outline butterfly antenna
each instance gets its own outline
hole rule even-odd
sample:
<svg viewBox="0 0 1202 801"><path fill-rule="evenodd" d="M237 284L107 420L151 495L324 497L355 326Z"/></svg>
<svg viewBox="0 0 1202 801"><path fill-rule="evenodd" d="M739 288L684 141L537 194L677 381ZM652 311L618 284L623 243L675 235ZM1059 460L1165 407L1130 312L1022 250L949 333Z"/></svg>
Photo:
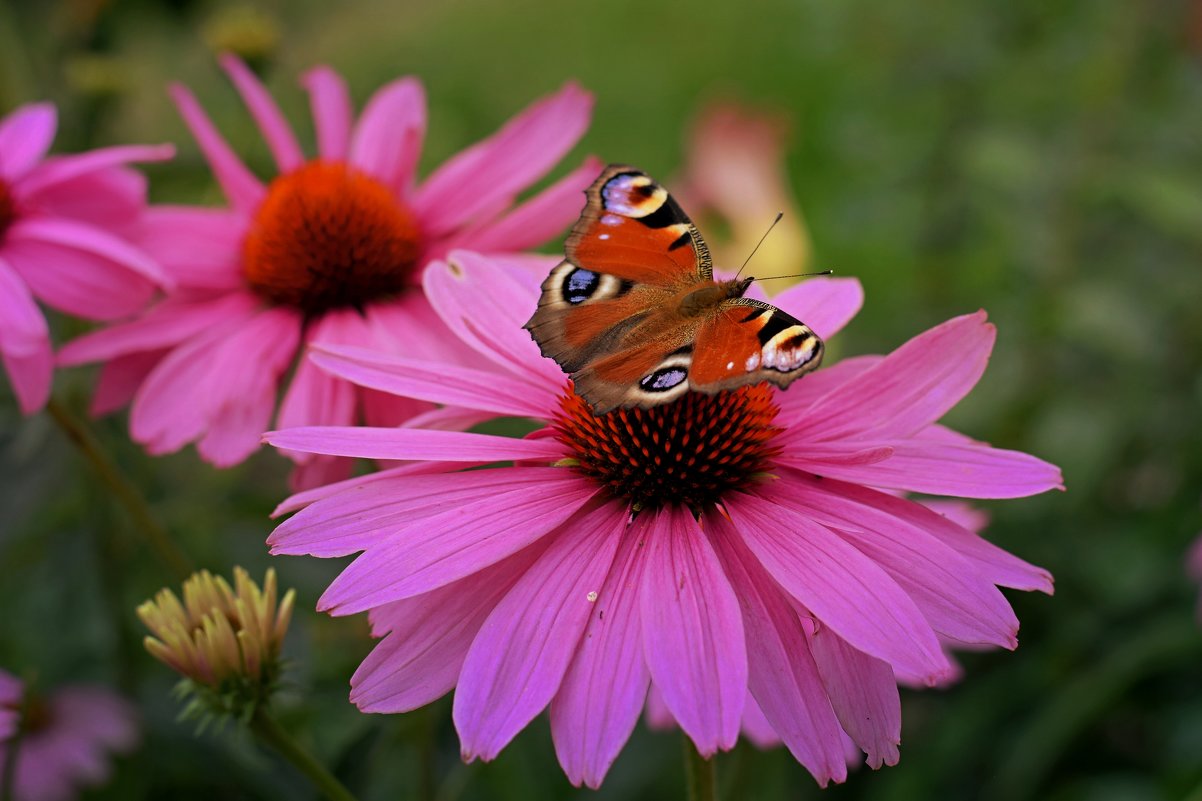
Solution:
<svg viewBox="0 0 1202 801"><path fill-rule="evenodd" d="M755 281L773 280L778 279L793 278L810 277L832 275L834 270L829 269L823 271L799 274L772 276L766 276L762 278L756 278Z"/></svg>
<svg viewBox="0 0 1202 801"><path fill-rule="evenodd" d="M735 279L737 279L768 235L775 226L783 217L783 212L778 212L775 218L757 244L753 249L739 270L736 274Z"/></svg>

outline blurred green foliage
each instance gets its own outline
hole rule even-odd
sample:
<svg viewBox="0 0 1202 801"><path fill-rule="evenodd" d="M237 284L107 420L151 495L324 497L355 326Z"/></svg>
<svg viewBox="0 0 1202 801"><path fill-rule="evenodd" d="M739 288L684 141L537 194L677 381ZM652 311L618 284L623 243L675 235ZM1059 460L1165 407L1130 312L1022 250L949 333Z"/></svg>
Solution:
<svg viewBox="0 0 1202 801"><path fill-rule="evenodd" d="M322 61L345 73L359 102L399 73L419 74L431 98L426 168L491 130L532 99L575 77L597 94L595 121L581 149L667 177L680 166L686 128L706 99L728 96L775 109L792 121L790 174L813 235L818 266L863 280L866 308L835 344L835 355L885 351L946 317L985 307L1001 333L988 374L950 422L975 437L1040 455L1064 467L1069 492L991 505L990 539L1056 574L1055 598L1010 593L1024 626L1019 651L963 655L967 679L951 690L905 694L902 763L876 773L861 768L828 798L1175 799L1202 792L1202 646L1181 556L1202 525L1202 55L1197 2L871 2L562 3L551 0L238 4L197 0L0 0L0 111L37 98L60 104L59 150L131 141L179 142L180 158L148 169L156 199L217 201L216 190L163 89L169 80L191 85L237 149L266 174L269 154L213 61L214 47L238 49L260 69L298 129L310 131L298 73ZM233 737L192 735L168 697L173 678L143 652L133 606L173 579L160 568L48 417L21 418L6 395L0 412L0 666L37 673L40 684L87 680L114 682L139 701L145 719L144 747L119 763L115 781L89 799L307 798L311 792L291 770ZM289 645L295 690L283 718L365 799L555 799L579 796L556 766L545 720L536 721L493 765L461 765L447 701L405 717L362 716L346 702L347 680L370 646L362 619L331 620L311 610L339 564L311 559L270 560L263 545L271 507L286 494L284 462L268 452L231 471L215 472L189 452L154 460L129 443L119 417L98 423L100 436L197 564L226 574L235 562L258 574L270 561L301 595ZM621 800L682 796L680 738L639 729L597 797ZM718 763L725 798L815 798L821 793L788 754L741 747ZM57 393L78 410L85 406L90 376L75 370L58 376ZM62 318L53 321L60 341L82 328Z"/></svg>

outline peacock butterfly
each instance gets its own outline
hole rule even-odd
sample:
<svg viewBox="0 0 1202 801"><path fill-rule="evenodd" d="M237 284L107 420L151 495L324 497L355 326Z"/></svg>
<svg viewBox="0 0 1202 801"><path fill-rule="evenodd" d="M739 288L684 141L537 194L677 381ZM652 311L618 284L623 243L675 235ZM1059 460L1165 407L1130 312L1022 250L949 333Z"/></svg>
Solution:
<svg viewBox="0 0 1202 801"><path fill-rule="evenodd" d="M639 169L610 164L586 191L587 204L566 242L566 259L554 268L542 284L539 306L525 326L544 355L555 360L574 379L575 389L599 415L619 407L653 407L673 400L690 390L708 394L766 381L783 388L820 364L824 344L809 327L769 304L743 296L753 278L714 281L712 259L700 233L667 191Z"/></svg>

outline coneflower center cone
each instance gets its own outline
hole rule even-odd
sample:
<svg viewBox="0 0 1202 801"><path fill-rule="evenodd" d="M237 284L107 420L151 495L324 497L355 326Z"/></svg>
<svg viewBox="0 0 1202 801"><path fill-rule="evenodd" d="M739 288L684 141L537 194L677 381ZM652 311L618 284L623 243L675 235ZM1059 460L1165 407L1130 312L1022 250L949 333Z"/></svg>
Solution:
<svg viewBox="0 0 1202 801"><path fill-rule="evenodd" d="M743 487L767 471L779 449L771 443L779 429L772 424L779 410L766 384L708 395L690 392L670 403L646 409L639 408L619 409L598 416L569 384L553 423L558 438L573 451L577 468L631 502L634 509L680 503L698 512L720 500L724 493Z"/></svg>
<svg viewBox="0 0 1202 801"><path fill-rule="evenodd" d="M310 315L341 307L360 307L366 302L398 293L408 285L420 254L420 233L415 217L385 185L341 162L315 161L273 180L256 214L244 244L244 276L256 293L271 303L296 307Z"/></svg>

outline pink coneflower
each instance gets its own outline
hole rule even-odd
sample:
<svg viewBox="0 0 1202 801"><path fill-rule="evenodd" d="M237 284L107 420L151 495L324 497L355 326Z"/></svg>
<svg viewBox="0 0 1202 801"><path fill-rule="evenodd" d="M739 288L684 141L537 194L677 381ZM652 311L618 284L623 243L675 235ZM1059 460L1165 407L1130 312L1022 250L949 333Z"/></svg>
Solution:
<svg viewBox="0 0 1202 801"><path fill-rule="evenodd" d="M533 292L475 254L457 253L426 271L426 290L448 326L493 366L484 370L332 347L313 357L322 367L362 386L499 415L535 418L545 427L524 439L445 431L320 427L268 433L275 446L314 453L415 462L294 497L280 511L303 508L269 538L274 553L333 557L362 552L325 591L319 607L338 615L369 611L374 633L385 637L353 677L351 699L366 712L400 712L424 705L455 687L454 715L465 758L491 759L548 704L557 754L571 782L598 786L635 724L651 686L703 756L735 744L749 691L774 731L820 783L845 778L844 731L876 766L898 759L900 712L895 674L937 684L952 669L939 641L1015 648L1018 621L997 586L1051 592L1051 577L920 504L889 494L895 491L983 498L1021 497L1061 486L1060 470L1032 456L975 442L936 423L978 382L993 346L994 330L982 312L952 319L883 356L851 358L807 377L783 393L763 385L711 396L692 394L651 410L627 409L596 417L520 328L537 301ZM813 280L779 295L776 303L829 339L854 314L862 298L857 281ZM504 461L514 465L459 470Z"/></svg>
<svg viewBox="0 0 1202 801"><path fill-rule="evenodd" d="M456 155L419 183L415 171L427 125L424 92L416 78L402 78L378 90L355 123L346 85L335 72L322 66L306 74L317 136L318 158L308 159L269 93L242 62L228 55L220 61L260 127L280 173L265 185L233 153L187 88L174 86L171 93L230 203L227 208L157 207L148 216L141 241L177 282L179 290L137 319L84 337L63 349L62 363L105 362L93 408L100 414L132 400L131 435L153 454L172 452L195 440L202 457L219 467L237 464L255 450L275 408L279 386L307 342L365 345L433 359L466 357L418 291L422 267L456 247L492 254L499 268L521 273L547 268L548 258L518 254L555 236L578 215L578 195L599 168L593 160L515 208L516 196L551 170L582 136L590 116L591 96L573 84L534 104L491 137ZM431 407L427 404L363 392L301 361L282 397L277 425L352 424L360 410L374 424L395 424ZM300 484L328 478L329 463L306 454L290 454L312 472Z"/></svg>
<svg viewBox="0 0 1202 801"><path fill-rule="evenodd" d="M121 238L132 230L145 206L145 179L125 164L169 158L173 150L168 146L120 146L78 154L46 157L56 131L56 110L51 104L39 103L20 107L0 120L0 355L22 412L29 414L41 408L48 399L52 382L53 360L48 326L35 298L53 308L91 320L112 320L131 314L144 305L166 279L150 258Z"/></svg>
<svg viewBox="0 0 1202 801"><path fill-rule="evenodd" d="M0 737L0 786L12 786L14 801L67 801L78 796L80 788L105 784L110 774L109 755L130 752L138 741L135 711L130 704L107 688L83 685L61 687L46 697L23 698L21 682L0 670L0 707L14 700L20 711L19 721L8 737ZM13 777L3 775L11 761L14 771ZM16 747L15 761L10 759L9 749ZM8 691L14 688L15 696L10 700Z"/></svg>

